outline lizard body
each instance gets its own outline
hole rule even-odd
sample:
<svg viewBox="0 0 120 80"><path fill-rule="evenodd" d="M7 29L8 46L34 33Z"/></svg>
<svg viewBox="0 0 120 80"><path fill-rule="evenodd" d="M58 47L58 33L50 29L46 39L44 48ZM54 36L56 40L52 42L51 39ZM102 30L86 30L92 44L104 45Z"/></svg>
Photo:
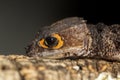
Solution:
<svg viewBox="0 0 120 80"><path fill-rule="evenodd" d="M52 56L56 56L59 58L73 57L74 58L94 58L110 60L115 60L120 61L120 25L117 25L117 24L109 26L102 23L98 23L97 25L89 24L87 24L85 20L82 19L84 18L73 17L72 18L68 18L58 21L55 23L51 25L40 29L40 31L36 34L35 38L30 45L26 48L26 52L28 56L32 56L36 57L41 56L39 57Z"/></svg>

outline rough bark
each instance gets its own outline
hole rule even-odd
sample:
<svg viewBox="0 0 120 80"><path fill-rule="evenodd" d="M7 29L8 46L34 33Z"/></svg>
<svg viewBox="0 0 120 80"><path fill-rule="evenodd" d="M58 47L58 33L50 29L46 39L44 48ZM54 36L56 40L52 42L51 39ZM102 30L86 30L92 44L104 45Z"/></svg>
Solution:
<svg viewBox="0 0 120 80"><path fill-rule="evenodd" d="M60 60L44 58L44 59L39 57L33 58L35 57L29 57L21 55L10 55L6 56L4 55L0 55L0 80L120 80L120 63L118 62L111 62L102 60L88 59L82 59L72 60L68 59Z"/></svg>

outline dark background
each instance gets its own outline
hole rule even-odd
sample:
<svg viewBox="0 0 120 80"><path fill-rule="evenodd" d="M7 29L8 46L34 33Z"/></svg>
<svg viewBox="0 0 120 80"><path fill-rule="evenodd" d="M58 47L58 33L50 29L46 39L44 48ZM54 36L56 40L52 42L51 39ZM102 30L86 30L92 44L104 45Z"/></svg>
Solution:
<svg viewBox="0 0 120 80"><path fill-rule="evenodd" d="M75 16L82 17L88 21L88 23L92 23L95 24L99 22L102 22L108 25L118 23L119 25L120 21L119 8L120 8L119 4L116 4L120 2L114 2L110 1L108 2L104 2L98 1L100 2L92 1L91 3L91 0L90 1L80 0L7 0L2 1L2 0L0 2L0 54L25 54L25 51L24 46L25 48L30 41L34 38L34 36L39 29L44 26L49 25L54 22L60 19L66 18L67 17L71 17Z"/></svg>

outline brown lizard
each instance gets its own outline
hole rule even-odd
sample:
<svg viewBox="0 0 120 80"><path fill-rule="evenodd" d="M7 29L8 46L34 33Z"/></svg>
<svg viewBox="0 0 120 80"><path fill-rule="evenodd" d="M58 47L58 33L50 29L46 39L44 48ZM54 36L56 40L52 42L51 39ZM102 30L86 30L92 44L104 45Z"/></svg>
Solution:
<svg viewBox="0 0 120 80"><path fill-rule="evenodd" d="M26 51L27 55L29 56L33 56L38 57L38 56L42 57L49 56L56 56L59 58L93 58L109 60L113 60L120 61L120 25L115 24L109 26L102 23L99 23L95 25L91 24L87 24L85 20L83 18L75 17L70 17L72 18L68 18L58 21L55 23L49 26L41 28L39 32L36 34L35 38L30 45L27 46Z"/></svg>

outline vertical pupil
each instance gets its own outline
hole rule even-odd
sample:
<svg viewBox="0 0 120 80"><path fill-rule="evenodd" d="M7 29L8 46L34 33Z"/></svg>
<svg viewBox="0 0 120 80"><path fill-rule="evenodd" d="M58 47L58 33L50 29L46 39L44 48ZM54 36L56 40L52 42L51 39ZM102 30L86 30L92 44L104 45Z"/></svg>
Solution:
<svg viewBox="0 0 120 80"><path fill-rule="evenodd" d="M53 46L57 45L57 39L54 37L49 36L51 37L46 37L45 40L45 45L49 47L53 47Z"/></svg>

